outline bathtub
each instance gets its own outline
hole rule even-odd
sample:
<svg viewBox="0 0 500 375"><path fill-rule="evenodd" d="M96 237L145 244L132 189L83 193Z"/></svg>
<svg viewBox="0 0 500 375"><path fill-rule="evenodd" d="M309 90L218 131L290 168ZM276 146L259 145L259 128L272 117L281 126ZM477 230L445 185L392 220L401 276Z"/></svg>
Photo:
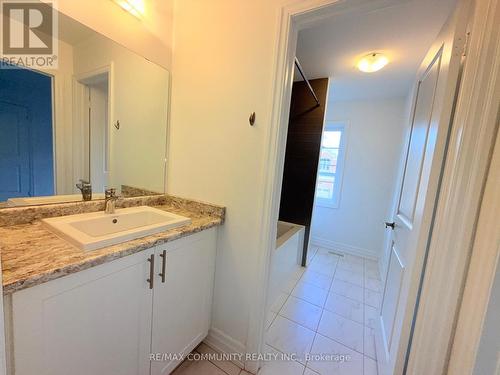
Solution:
<svg viewBox="0 0 500 375"><path fill-rule="evenodd" d="M302 269L300 265L302 256L305 228L301 225L280 221L277 222L277 232L276 247L273 252L271 260L268 299L268 308L270 309L273 303L279 298L281 293L291 293L290 289L292 285L300 276Z"/></svg>

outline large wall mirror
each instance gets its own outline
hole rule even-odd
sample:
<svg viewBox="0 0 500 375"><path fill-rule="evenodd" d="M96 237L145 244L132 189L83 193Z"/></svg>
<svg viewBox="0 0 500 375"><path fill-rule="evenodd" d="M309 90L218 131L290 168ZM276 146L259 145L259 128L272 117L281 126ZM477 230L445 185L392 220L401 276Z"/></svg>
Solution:
<svg viewBox="0 0 500 375"><path fill-rule="evenodd" d="M77 201L83 200L81 188L87 191L90 183L92 190L92 199L102 199L105 188L114 187L123 197L163 193L165 189L169 72L157 65L63 14L58 13L58 69L28 69L15 66L0 68L0 207L7 207Z"/></svg>

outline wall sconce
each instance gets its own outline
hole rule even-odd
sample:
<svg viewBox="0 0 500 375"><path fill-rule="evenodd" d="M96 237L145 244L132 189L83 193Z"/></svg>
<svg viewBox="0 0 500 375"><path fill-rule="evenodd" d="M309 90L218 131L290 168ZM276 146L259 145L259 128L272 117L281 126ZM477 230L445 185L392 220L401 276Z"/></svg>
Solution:
<svg viewBox="0 0 500 375"><path fill-rule="evenodd" d="M145 7L144 0L112 0L117 4L123 9L134 16L140 19L143 16L145 12Z"/></svg>

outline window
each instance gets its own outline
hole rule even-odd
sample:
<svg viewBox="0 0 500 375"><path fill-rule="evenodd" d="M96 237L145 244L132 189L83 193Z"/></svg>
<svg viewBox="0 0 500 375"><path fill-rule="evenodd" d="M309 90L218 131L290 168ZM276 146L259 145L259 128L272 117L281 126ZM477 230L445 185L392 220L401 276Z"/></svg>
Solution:
<svg viewBox="0 0 500 375"><path fill-rule="evenodd" d="M343 167L345 156L345 124L343 123L328 121L322 135L320 155L316 188L316 202L318 205L332 208L338 208L340 199L340 193L342 182Z"/></svg>

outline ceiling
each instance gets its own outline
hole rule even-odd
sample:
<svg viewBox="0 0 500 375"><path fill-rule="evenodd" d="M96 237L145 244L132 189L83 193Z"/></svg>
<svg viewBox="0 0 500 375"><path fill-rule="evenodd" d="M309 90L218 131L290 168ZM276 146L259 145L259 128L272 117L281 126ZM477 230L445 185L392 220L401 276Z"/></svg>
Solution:
<svg viewBox="0 0 500 375"><path fill-rule="evenodd" d="M330 101L382 98L387 98L407 95L411 86L418 68L427 51L456 4L456 0L409 0L393 6L375 11L356 12L326 19L316 26L300 31L298 40L297 55L308 79L331 77ZM390 63L383 69L374 73L361 73L355 66L358 58L371 52L383 52L389 57ZM296 80L301 80L300 75L296 74Z"/></svg>
<svg viewBox="0 0 500 375"><path fill-rule="evenodd" d="M69 44L74 46L85 40L90 37L96 34L96 32L75 20L59 12L58 15L58 35L60 39Z"/></svg>

